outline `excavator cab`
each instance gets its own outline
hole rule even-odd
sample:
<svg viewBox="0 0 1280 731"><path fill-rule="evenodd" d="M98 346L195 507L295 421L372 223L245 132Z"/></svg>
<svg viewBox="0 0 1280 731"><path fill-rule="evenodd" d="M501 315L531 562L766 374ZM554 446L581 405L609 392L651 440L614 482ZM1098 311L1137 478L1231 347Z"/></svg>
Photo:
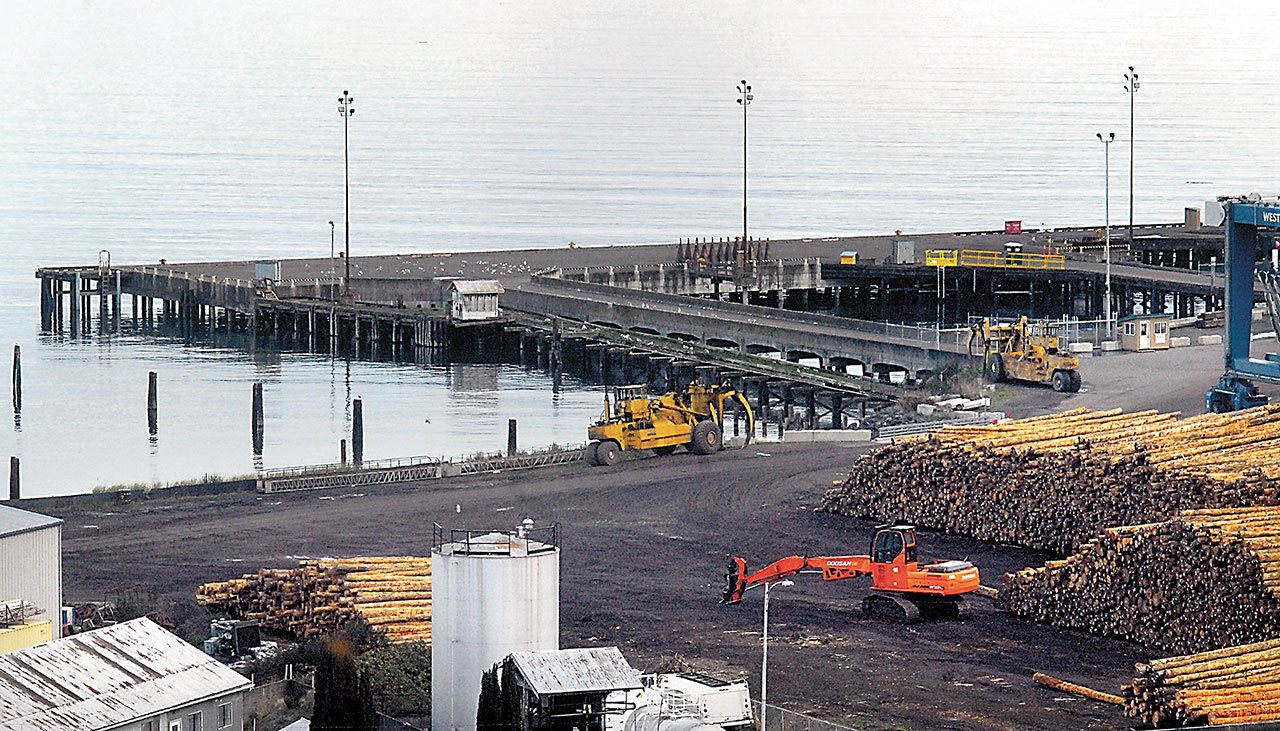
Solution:
<svg viewBox="0 0 1280 731"><path fill-rule="evenodd" d="M884 525L877 527L877 531L872 540L871 552L872 562L876 564L889 564L897 562L902 557L901 563L917 563L917 557L916 540L914 527L902 525Z"/></svg>

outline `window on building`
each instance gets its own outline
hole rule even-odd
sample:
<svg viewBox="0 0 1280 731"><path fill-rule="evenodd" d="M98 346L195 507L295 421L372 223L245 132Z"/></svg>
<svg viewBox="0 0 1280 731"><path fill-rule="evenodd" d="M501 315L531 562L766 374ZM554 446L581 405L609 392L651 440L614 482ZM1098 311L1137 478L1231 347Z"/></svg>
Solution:
<svg viewBox="0 0 1280 731"><path fill-rule="evenodd" d="M219 704L219 718L220 716L219 728L229 728L232 724L232 708L230 703Z"/></svg>
<svg viewBox="0 0 1280 731"><path fill-rule="evenodd" d="M1158 322L1155 325L1155 334L1162 335L1167 333L1168 323Z"/></svg>
<svg viewBox="0 0 1280 731"><path fill-rule="evenodd" d="M140 725L140 731L159 731L158 720L151 720L143 721Z"/></svg>
<svg viewBox="0 0 1280 731"><path fill-rule="evenodd" d="M1124 332L1126 335L1133 336L1135 333L1134 323L1130 322L1125 323Z"/></svg>
<svg viewBox="0 0 1280 731"><path fill-rule="evenodd" d="M195 712L188 715L187 720L187 731L203 731L203 719L202 712Z"/></svg>

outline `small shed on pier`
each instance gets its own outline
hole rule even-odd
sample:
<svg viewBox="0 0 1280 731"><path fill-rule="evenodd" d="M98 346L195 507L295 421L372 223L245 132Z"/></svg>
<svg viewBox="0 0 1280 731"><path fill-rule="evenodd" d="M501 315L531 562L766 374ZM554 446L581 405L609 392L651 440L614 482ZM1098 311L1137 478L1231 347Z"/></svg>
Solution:
<svg viewBox="0 0 1280 731"><path fill-rule="evenodd" d="M470 321L491 319L499 317L499 297L505 290L497 280L471 280L457 279L450 282L449 312L452 319L462 321Z"/></svg>

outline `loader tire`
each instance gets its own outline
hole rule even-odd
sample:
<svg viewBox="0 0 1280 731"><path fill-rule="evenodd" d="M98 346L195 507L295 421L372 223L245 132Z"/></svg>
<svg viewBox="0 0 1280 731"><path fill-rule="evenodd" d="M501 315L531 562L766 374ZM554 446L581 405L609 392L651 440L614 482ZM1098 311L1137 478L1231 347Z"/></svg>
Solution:
<svg viewBox="0 0 1280 731"><path fill-rule="evenodd" d="M722 449L722 436L719 428L715 422L710 420L704 420L697 423L693 430L690 448L694 453L702 455L710 455Z"/></svg>
<svg viewBox="0 0 1280 731"><path fill-rule="evenodd" d="M1056 392L1069 392L1072 384L1073 380L1067 371L1058 370L1053 373L1051 381L1052 389Z"/></svg>
<svg viewBox="0 0 1280 731"><path fill-rule="evenodd" d="M997 354L993 354L988 357L985 370L988 380L993 383L1000 383L1006 381L1006 370L1001 356Z"/></svg>
<svg viewBox="0 0 1280 731"><path fill-rule="evenodd" d="M1080 391L1082 384L1082 378L1079 372L1075 370L1069 371L1071 379L1070 392L1075 393Z"/></svg>
<svg viewBox="0 0 1280 731"><path fill-rule="evenodd" d="M595 456L597 464L610 467L618 464L621 460L621 448L617 442L610 440L600 442L595 452Z"/></svg>
<svg viewBox="0 0 1280 731"><path fill-rule="evenodd" d="M599 466L596 452L601 442L593 441L588 443L585 449L584 459L587 464L591 466Z"/></svg>

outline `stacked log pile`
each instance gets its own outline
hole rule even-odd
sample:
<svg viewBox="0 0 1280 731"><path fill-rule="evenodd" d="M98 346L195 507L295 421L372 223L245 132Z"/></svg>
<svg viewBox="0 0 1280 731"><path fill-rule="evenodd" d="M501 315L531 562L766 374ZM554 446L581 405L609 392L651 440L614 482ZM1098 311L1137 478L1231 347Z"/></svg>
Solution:
<svg viewBox="0 0 1280 731"><path fill-rule="evenodd" d="M1232 647L1211 652L1161 659L1137 665L1135 678L1122 689L1126 715L1150 727L1258 722L1280 720L1280 639Z"/></svg>
<svg viewBox="0 0 1280 731"><path fill-rule="evenodd" d="M846 480L834 484L824 498L823 509L841 515L907 523L985 540L1065 553L1106 527L1169 519L1183 509L1280 504L1280 406L1266 406L1228 414L1209 414L1183 419L1169 413L1077 410L990 426L947 427L929 436L903 439L858 459Z"/></svg>
<svg viewBox="0 0 1280 731"><path fill-rule="evenodd" d="M1006 575L996 601L999 606L1021 616L1052 625L1122 638L1174 653L1188 653L1280 638L1280 507L1191 510L1171 521L1108 529L1065 559Z"/></svg>
<svg viewBox="0 0 1280 731"><path fill-rule="evenodd" d="M264 629L304 637L327 634L358 618L386 634L394 642L431 639L431 559L419 557L362 557L346 559L308 560L291 569L267 569L232 580L205 584L196 591L197 602L215 612L238 618L258 620Z"/></svg>

